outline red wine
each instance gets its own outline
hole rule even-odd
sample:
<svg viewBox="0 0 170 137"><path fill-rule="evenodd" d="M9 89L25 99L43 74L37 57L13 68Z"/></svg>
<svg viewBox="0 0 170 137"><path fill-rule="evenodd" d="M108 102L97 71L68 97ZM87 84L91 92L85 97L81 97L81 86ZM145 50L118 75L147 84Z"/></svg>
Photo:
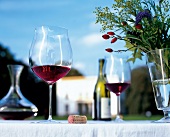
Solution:
<svg viewBox="0 0 170 137"><path fill-rule="evenodd" d="M37 112L27 111L23 112L19 111L10 112L12 111L8 112L7 110L6 112L2 111L1 113L0 111L0 117L5 120L23 120L30 117L35 116L33 115Z"/></svg>
<svg viewBox="0 0 170 137"><path fill-rule="evenodd" d="M49 84L53 84L58 80L66 75L67 75L67 74L70 70L70 68L65 66L61 66L49 65L46 65L42 66L38 66L32 67L33 72L40 78Z"/></svg>
<svg viewBox="0 0 170 137"><path fill-rule="evenodd" d="M107 89L113 92L118 96L130 86L130 83L106 83L106 85Z"/></svg>

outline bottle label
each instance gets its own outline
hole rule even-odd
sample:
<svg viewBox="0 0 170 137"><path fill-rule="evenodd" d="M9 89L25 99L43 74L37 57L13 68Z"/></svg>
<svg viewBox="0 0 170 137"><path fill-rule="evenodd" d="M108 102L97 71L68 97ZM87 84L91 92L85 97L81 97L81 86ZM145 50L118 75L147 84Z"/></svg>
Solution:
<svg viewBox="0 0 170 137"><path fill-rule="evenodd" d="M111 113L110 102L110 98L101 98L101 118L111 118Z"/></svg>

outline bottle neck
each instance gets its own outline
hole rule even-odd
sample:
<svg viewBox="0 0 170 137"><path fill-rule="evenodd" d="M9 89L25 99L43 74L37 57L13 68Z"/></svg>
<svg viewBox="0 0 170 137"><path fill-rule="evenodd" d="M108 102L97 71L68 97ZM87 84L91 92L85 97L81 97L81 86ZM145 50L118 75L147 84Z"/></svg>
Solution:
<svg viewBox="0 0 170 137"><path fill-rule="evenodd" d="M99 77L104 75L103 72L104 61L103 60L99 60L99 71L98 75Z"/></svg>

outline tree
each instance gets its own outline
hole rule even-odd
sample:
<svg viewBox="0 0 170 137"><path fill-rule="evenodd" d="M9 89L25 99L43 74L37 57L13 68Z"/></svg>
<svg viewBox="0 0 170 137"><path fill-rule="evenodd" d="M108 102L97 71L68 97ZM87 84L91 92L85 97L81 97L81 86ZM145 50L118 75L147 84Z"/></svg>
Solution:
<svg viewBox="0 0 170 137"><path fill-rule="evenodd" d="M137 68L132 71L132 76L130 89L127 91L126 92L126 99L125 101L127 109L129 114L144 114L148 111L149 111L153 114L160 114L161 112L157 110L154 98L154 96L150 79L148 68L144 66L144 67Z"/></svg>
<svg viewBox="0 0 170 137"><path fill-rule="evenodd" d="M73 76L82 76L84 75L77 70L78 69L73 68L72 67L70 71L66 76L66 77Z"/></svg>

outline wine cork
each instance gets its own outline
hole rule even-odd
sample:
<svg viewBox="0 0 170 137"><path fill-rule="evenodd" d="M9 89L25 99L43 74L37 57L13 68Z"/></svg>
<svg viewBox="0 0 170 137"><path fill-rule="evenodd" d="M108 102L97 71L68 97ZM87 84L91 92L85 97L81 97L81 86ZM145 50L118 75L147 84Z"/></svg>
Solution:
<svg viewBox="0 0 170 137"><path fill-rule="evenodd" d="M85 124L87 121L87 117L83 115L84 116L76 115L69 115L68 119L68 123L73 124Z"/></svg>

